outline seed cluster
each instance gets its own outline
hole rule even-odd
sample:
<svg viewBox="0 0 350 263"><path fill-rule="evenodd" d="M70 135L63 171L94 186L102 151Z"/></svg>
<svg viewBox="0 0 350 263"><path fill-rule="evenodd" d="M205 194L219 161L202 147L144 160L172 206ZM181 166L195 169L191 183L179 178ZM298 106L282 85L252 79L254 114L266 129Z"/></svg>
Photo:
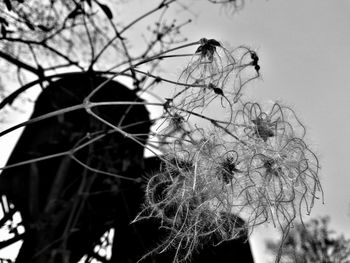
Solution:
<svg viewBox="0 0 350 263"><path fill-rule="evenodd" d="M241 47L230 52L215 40L202 39L191 61L180 77L179 90L166 105L164 117L175 128L171 136L162 136L162 143L166 152L166 157L159 172L149 177L146 188L146 200L143 209L135 220L139 220L152 217L159 219L162 227L168 230L168 236L161 244L149 253L160 252L170 249L176 249L174 263L189 260L194 252L209 240L216 240L220 242L246 236L253 231L255 227L264 223L272 223L286 234L295 219L311 212L315 199L324 197L318 176L319 164L316 155L310 150L305 141L305 128L291 108L275 103L267 110L260 103L244 102L241 97L242 88L246 83L258 77L260 68L258 64L259 58L255 52L245 47ZM205 110L214 100L227 100L226 104L215 104L227 109L228 114L219 121L208 116ZM193 116L207 122L206 127L190 126ZM181 118L181 125L175 124Z"/></svg>

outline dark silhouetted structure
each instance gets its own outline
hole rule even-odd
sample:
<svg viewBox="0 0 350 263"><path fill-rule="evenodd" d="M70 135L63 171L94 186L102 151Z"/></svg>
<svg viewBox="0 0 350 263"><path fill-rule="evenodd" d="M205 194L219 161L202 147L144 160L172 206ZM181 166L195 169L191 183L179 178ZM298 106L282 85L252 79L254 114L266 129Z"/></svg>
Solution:
<svg viewBox="0 0 350 263"><path fill-rule="evenodd" d="M0 192L6 195L21 213L26 232L23 238L23 244L16 262L20 263L77 262L84 255L95 256L93 250L103 234L111 228L115 228L111 260L106 262L122 263L135 262L156 245L165 233L159 229L159 222L150 220L134 224L129 224L139 211L144 198L143 183L138 180L127 180L119 178L113 174L135 179L140 178L148 173L156 172L161 166L158 158L143 159L143 146L124 136L119 132L88 114L85 109L79 109L36 122L27 126L19 140L9 160L8 165L44 157L51 157L40 161L32 162L5 170L0 176ZM107 79L93 74L83 73L66 76L48 85L37 99L32 118L54 111L81 104L87 95ZM107 105L91 108L97 115L117 127L135 136L140 143L145 143L151 124L148 113L144 105ZM193 262L253 262L249 244L237 240L223 243L215 247L209 244L193 256ZM109 81L91 98L91 102L142 102L134 92L115 81ZM173 251L146 258L145 262L171 262Z"/></svg>

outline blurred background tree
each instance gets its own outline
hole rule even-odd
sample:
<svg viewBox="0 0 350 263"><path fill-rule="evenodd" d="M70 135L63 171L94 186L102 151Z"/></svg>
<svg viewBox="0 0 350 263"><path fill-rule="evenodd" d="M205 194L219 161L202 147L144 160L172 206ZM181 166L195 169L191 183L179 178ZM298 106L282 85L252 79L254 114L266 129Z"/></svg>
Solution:
<svg viewBox="0 0 350 263"><path fill-rule="evenodd" d="M286 238L283 249L281 262L296 263L310 263L314 262L327 263L345 263L350 262L350 239L346 239L343 235L338 235L329 227L330 217L321 217L323 218L313 219L303 225L304 224L296 224L289 233ZM275 252L279 249L279 244L275 242L269 241L266 246L270 252Z"/></svg>

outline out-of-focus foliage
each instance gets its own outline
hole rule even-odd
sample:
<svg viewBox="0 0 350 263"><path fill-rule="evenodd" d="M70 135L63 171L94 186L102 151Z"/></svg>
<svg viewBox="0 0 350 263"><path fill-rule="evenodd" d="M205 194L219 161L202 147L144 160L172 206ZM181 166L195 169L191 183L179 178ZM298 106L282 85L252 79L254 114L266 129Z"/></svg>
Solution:
<svg viewBox="0 0 350 263"><path fill-rule="evenodd" d="M323 263L346 263L350 262L350 239L345 238L343 235L336 235L334 231L329 228L329 224L330 220L329 217L323 217L319 219L313 219L303 225L304 224L296 224L288 234L284 243L283 252L281 262L290 263L312 263L316 262ZM279 244L269 241L267 245L268 249L274 253L279 246Z"/></svg>

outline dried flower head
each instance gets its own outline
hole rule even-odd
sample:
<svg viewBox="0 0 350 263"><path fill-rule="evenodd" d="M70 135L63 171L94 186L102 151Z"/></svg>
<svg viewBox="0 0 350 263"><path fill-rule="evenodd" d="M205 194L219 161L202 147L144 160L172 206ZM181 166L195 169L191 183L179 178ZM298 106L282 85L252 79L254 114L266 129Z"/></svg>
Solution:
<svg viewBox="0 0 350 263"><path fill-rule="evenodd" d="M286 136L301 138L305 137L305 128L304 126L297 117L294 111L290 107L283 106L278 103L274 103L269 111L264 111L258 103L249 102L244 104L240 110L236 111L233 123L232 124L234 131L241 136L266 142L270 139L274 139Z"/></svg>
<svg viewBox="0 0 350 263"><path fill-rule="evenodd" d="M155 217L160 219L163 227L169 230L169 237L157 248L153 252L161 252L171 248L176 250L176 256L173 262L178 262L189 259L193 252L204 243L214 237L219 242L240 237L246 233L251 233L257 225L267 222L271 222L284 232L288 231L289 227L297 216L302 216L304 208L309 215L315 200L323 196L318 196L322 191L318 176L319 165L316 156L307 146L303 139L293 136L298 133L285 124L289 122L286 114L281 120L282 107L273 106L268 115L259 110L258 104L246 104L240 114L249 120L245 127L239 127L242 131L242 140L236 140L232 135L239 129L233 125L222 129L216 128L210 133L198 133L203 137L181 144L176 144L167 159L159 173L150 178L146 191L147 201L137 220L149 217ZM237 224L236 220L227 220L230 216L243 219L246 224ZM249 108L250 115L245 114Z"/></svg>
<svg viewBox="0 0 350 263"><path fill-rule="evenodd" d="M195 52L190 62L180 75L177 88L172 99L173 104L176 108L184 110L188 112L197 111L202 112L213 102L218 98L222 107L232 111L233 105L241 95L244 86L250 81L258 77L260 68L258 64L259 59L256 53L249 48L244 46L239 47L230 51L224 47L221 43L213 39L201 38L199 46ZM253 67L253 72L244 69Z"/></svg>
<svg viewBox="0 0 350 263"><path fill-rule="evenodd" d="M259 76L259 56L244 45L229 52L217 40L203 38L191 61L180 76L175 95L164 104L165 113L162 117L169 121L168 128L163 129L163 145L167 155L159 172L150 177L146 189L146 200L144 208L135 221L151 217L159 218L161 227L168 230L168 235L159 246L149 253L160 253L173 248L175 252L174 262L186 261L191 258L192 253L208 241L216 243L247 236L260 224L271 222L283 232L284 238L296 218L302 219L303 213L309 214L316 199L323 198L323 191L318 177L319 169L318 159L305 142L305 128L291 108L275 103L267 110L258 103L248 102L244 104L240 96L244 85ZM208 109L218 111L214 106L227 109L228 115L212 116ZM197 118L207 123L202 126L190 122ZM221 103L211 104L217 97Z"/></svg>
<svg viewBox="0 0 350 263"><path fill-rule="evenodd" d="M200 39L200 45L197 49L195 53L198 53L204 61L207 60L208 62L212 62L214 58L214 53L216 52L216 48L219 47L221 47L221 44L217 41L214 39L209 39L204 38Z"/></svg>
<svg viewBox="0 0 350 263"><path fill-rule="evenodd" d="M170 155L164 163L160 172L151 177L147 184L146 193L147 198L145 208L140 214L136 220L151 217L159 218L162 223L162 227L169 230L169 234L166 240L157 248L153 252L161 252L171 248L176 250L175 262L181 262L189 259L194 251L204 244L215 236L218 243L223 241L240 237L246 233L246 227L242 220L232 214L226 204L226 197L222 179L216 175L217 165L212 159L212 147L206 147L206 143L214 143L207 139L203 139L191 147L186 151L181 152L176 150Z"/></svg>
<svg viewBox="0 0 350 263"><path fill-rule="evenodd" d="M223 96L234 93L233 87L231 91L227 84L234 75L236 60L227 49L224 48L221 43L213 39L202 38L200 41L200 45L195 52L189 64L181 74L179 80L180 85L178 87L174 96L174 103L179 107L189 110L193 110L199 107L203 107L207 103L214 98L218 96Z"/></svg>

